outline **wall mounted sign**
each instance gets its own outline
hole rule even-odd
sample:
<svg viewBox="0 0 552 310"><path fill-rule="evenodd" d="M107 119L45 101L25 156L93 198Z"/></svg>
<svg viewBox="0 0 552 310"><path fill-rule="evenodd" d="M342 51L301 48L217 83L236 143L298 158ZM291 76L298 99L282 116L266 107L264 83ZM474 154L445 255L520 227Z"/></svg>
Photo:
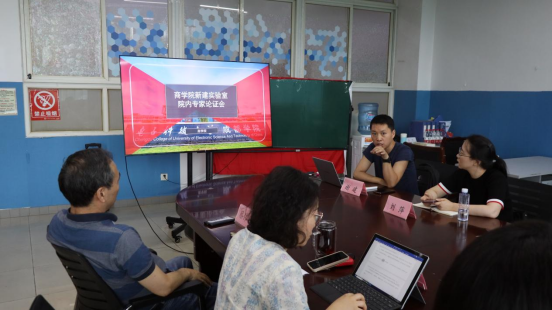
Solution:
<svg viewBox="0 0 552 310"><path fill-rule="evenodd" d="M60 120L59 89L30 89L29 94L31 121L54 120Z"/></svg>
<svg viewBox="0 0 552 310"><path fill-rule="evenodd" d="M18 115L17 114L16 88L0 88L0 116L14 115Z"/></svg>

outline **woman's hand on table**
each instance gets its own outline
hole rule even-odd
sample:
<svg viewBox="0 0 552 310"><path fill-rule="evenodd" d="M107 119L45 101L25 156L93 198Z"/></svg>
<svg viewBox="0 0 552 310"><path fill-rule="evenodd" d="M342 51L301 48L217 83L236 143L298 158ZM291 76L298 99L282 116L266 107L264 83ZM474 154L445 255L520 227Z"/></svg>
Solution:
<svg viewBox="0 0 552 310"><path fill-rule="evenodd" d="M456 203L454 203L449 200L445 198L438 198L434 204L437 208L443 211L458 211L458 207Z"/></svg>

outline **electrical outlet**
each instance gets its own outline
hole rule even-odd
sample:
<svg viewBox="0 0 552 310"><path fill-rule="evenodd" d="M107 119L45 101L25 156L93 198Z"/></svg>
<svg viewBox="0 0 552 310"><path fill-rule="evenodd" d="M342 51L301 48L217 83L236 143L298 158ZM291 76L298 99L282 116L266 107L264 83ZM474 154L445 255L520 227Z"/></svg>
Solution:
<svg viewBox="0 0 552 310"><path fill-rule="evenodd" d="M160 176L161 181L167 181L168 179L168 174L166 173L162 173Z"/></svg>

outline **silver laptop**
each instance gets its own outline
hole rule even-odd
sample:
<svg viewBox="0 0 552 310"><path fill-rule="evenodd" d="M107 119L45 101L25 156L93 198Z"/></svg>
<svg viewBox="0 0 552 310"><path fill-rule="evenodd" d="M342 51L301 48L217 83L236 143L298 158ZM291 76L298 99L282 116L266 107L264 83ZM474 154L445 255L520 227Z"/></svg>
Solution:
<svg viewBox="0 0 552 310"><path fill-rule="evenodd" d="M333 162L313 157L314 162L320 175L321 180L336 186L341 187L343 183L343 179L339 177L335 168Z"/></svg>
<svg viewBox="0 0 552 310"><path fill-rule="evenodd" d="M397 243L380 235L375 234L353 274L310 287L314 292L330 303L346 293L360 293L364 295L368 309L402 309L410 296L414 297L425 303L416 284L429 260L428 256Z"/></svg>

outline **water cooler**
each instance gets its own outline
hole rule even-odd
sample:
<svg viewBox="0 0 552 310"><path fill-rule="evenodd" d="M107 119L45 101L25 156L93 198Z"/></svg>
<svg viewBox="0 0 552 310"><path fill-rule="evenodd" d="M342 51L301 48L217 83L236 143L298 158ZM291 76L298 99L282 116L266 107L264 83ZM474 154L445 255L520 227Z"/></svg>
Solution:
<svg viewBox="0 0 552 310"><path fill-rule="evenodd" d="M351 171L354 172L354 170L362 158L364 150L372 143L372 139L370 135L356 135L351 137ZM375 176L374 166L373 165L369 168L368 173Z"/></svg>
<svg viewBox="0 0 552 310"><path fill-rule="evenodd" d="M350 178L363 155L363 151L372 143L370 132L370 122L378 113L378 103L358 103L358 111L353 111L351 119L351 138L349 152L347 159L349 163L347 170L350 171ZM373 164L368 171L369 174L376 175Z"/></svg>

